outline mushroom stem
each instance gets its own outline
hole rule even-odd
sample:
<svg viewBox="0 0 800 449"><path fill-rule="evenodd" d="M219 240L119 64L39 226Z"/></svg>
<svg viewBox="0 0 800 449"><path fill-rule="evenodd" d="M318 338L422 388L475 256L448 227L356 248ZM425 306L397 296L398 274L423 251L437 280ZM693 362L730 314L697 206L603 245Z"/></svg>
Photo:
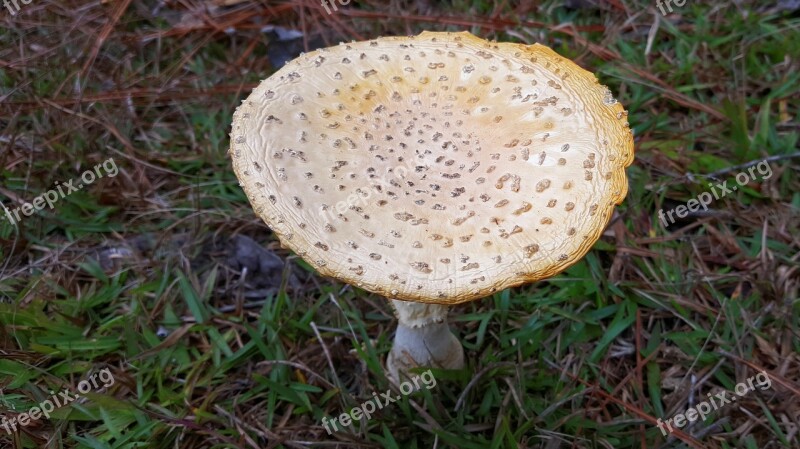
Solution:
<svg viewBox="0 0 800 449"><path fill-rule="evenodd" d="M387 366L390 376L399 381L401 375L408 375L409 369L417 367L430 367L450 369L461 369L464 365L464 350L459 340L450 330L447 323L448 306L443 305L419 303L397 300L390 300L399 322L395 337L394 344L387 360Z"/></svg>

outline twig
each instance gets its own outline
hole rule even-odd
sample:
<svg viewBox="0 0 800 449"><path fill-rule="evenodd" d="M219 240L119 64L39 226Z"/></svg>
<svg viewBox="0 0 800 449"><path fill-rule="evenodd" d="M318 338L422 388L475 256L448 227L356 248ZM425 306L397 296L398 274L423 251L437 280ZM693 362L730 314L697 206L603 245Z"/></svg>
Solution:
<svg viewBox="0 0 800 449"><path fill-rule="evenodd" d="M484 368L473 377L468 384L464 389L462 393L459 397L454 408L454 411L458 411L464 403L465 398L468 393L477 383L484 374L493 369L497 368L514 366L516 363L508 362L500 362L498 363L490 364Z"/></svg>
<svg viewBox="0 0 800 449"><path fill-rule="evenodd" d="M734 171L744 169L761 162L774 162L780 160L787 159L796 158L800 157L800 152L797 152L788 154L772 156L764 159L758 159L734 166L708 174L700 175L707 178L715 178L720 175L728 173Z"/></svg>

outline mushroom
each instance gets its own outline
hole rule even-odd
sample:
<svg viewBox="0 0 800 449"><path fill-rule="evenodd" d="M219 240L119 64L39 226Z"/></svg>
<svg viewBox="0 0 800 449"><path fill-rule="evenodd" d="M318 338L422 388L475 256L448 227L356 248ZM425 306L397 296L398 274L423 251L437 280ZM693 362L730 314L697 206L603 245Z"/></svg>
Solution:
<svg viewBox="0 0 800 449"><path fill-rule="evenodd" d="M478 299L501 290L554 276L584 256L598 238L627 192L626 168L633 161L633 139L626 112L594 75L544 46L489 42L467 33L425 32L417 36L380 38L321 49L298 57L261 83L234 113L230 152L236 173L254 209L284 244L321 273L391 299L399 323L394 345L386 363L393 378L416 366L459 368L464 364L463 348L446 323L448 306Z"/></svg>

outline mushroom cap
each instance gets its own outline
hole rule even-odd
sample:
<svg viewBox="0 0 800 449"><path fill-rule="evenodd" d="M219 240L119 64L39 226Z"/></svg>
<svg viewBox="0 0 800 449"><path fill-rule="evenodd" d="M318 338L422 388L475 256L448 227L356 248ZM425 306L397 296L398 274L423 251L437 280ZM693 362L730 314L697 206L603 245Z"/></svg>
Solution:
<svg viewBox="0 0 800 449"><path fill-rule="evenodd" d="M234 169L256 213L266 222L284 244L321 273L390 298L428 303L453 304L479 299L496 291L553 276L583 257L605 229L614 208L627 194L626 168L633 161L634 145L625 110L595 76L545 46L489 42L467 33L424 32L418 36L381 38L320 49L296 58L260 84L234 113L230 148Z"/></svg>

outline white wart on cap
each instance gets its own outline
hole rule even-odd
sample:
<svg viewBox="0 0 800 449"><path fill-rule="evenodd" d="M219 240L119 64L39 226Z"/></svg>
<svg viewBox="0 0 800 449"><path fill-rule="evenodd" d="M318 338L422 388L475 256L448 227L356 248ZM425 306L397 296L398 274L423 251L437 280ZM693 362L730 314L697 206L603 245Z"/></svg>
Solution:
<svg viewBox="0 0 800 449"><path fill-rule="evenodd" d="M467 33L425 32L415 37L390 37L335 46L300 56L260 84L235 112L231 136L232 164L254 209L286 245L322 273L390 298L451 305L477 299L505 288L553 276L581 258L596 241L628 190L625 169L633 160L633 140L624 109L594 75L542 45L491 43Z"/></svg>

